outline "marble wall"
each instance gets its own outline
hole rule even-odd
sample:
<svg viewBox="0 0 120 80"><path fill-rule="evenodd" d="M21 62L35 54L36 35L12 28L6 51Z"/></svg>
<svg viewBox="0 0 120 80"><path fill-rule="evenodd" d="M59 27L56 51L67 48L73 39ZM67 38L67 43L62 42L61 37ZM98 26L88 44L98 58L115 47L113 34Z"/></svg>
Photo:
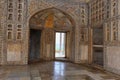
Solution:
<svg viewBox="0 0 120 80"><path fill-rule="evenodd" d="M76 61L81 62L81 59L76 58L76 56L79 57L82 52L83 55L84 49L81 53L79 50L81 48L79 48L81 44L79 43L85 43L85 45L89 45L87 44L86 44L88 39L86 39L88 35L87 29L88 19L88 7L86 3L82 0L59 0L22 0L18 1L10 0L3 0L5 1L0 1L0 10L0 23L1 21L0 30L0 57L1 65L19 65L28 64L29 42L29 28L30 30L29 22L31 18L34 14L43 10L53 8L63 12L71 17L72 25L72 29L70 33L69 33L71 41L69 41L71 47L68 48L72 51L67 51L73 53L68 55L71 61L75 62ZM48 29L45 29L42 37L44 42L41 44L46 46L42 47L42 51L44 51L42 55L43 56L47 59L48 57L48 60L54 59L54 39L55 37L53 36L54 34L54 30L52 29L46 30ZM49 34L48 32L50 31L50 35L52 31L52 41L53 42L47 41L49 42L48 45L43 43L46 43L46 40L50 40L48 38ZM86 57L84 60L86 61L87 58L87 54L82 57ZM81 34L80 28L82 27L83 32ZM46 33L48 36L47 36L45 35ZM85 52L87 49L86 47ZM84 28L85 26L85 30ZM62 28L61 30L63 30ZM80 38L81 36L81 40ZM51 54L52 52L53 54ZM82 39L83 38L85 39ZM76 60L77 59L79 60Z"/></svg>
<svg viewBox="0 0 120 80"><path fill-rule="evenodd" d="M3 42L3 18L4 20L3 13L3 9L4 11L3 6L4 1L0 1L0 65L2 62L2 54Z"/></svg>
<svg viewBox="0 0 120 80"><path fill-rule="evenodd" d="M92 30L91 32L93 36L95 34L96 36L96 33L93 33L94 29L100 27L104 28L103 29L103 45L100 46L104 49L103 55L104 55L103 59L104 57L104 65L105 69L110 70L108 71L119 73L120 69L117 67L120 66L119 62L118 64L119 58L118 56L120 56L119 54L120 44L120 38L119 36L120 32L119 27L120 21L119 23L120 17L119 19L120 10L119 12L120 4L119 6L120 1L118 0L102 0L99 2L103 1L102 4L104 6L98 5L95 3L96 4L93 3L96 2L98 3L98 0L90 0L89 5L90 9L88 10L90 11L89 18L92 19L96 19L94 22L94 20L90 20L90 23L89 23L91 27L91 31ZM97 19L101 19L102 23L100 25L97 21L97 24L96 21ZM102 15L102 19L100 18L101 14L99 17L96 17L102 12L103 12ZM96 25L92 25L91 23L95 23ZM96 6L97 6L96 9L92 6ZM92 41L91 43L90 41L91 45L93 45ZM92 5L90 4L95 4ZM99 12L97 12L98 10ZM93 12L93 16L92 14ZM96 13L100 13L98 14Z"/></svg>
<svg viewBox="0 0 120 80"><path fill-rule="evenodd" d="M107 40L105 40L104 44L105 42L104 51L104 58L105 64L104 62L105 68L106 69L112 72L114 72L120 74L120 70L119 66L120 66L119 62L120 60L119 55L120 57L120 50L119 52L120 48L120 36L119 38L120 31L119 27L120 25L120 21L119 23L120 19L118 18L114 19L116 18L111 19L108 23L112 26L110 27L112 28L114 27L110 24L114 21L112 20L116 21L117 25L118 28L116 32L117 32L117 36L116 34L117 39L115 41L114 39L113 35L114 37L113 33L114 33L112 29L110 32L110 34L108 38L110 38L110 39L106 41Z"/></svg>
<svg viewBox="0 0 120 80"><path fill-rule="evenodd" d="M120 63L119 65L120 57L119 59L120 53L120 47L116 46L110 46L106 48L105 61L105 69L106 69L113 72L120 74Z"/></svg>

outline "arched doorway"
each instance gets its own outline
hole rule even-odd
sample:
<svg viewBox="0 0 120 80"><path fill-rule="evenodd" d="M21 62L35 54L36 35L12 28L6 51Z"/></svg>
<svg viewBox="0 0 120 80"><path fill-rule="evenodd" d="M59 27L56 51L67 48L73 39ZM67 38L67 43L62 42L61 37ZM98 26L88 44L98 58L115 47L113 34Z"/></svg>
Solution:
<svg viewBox="0 0 120 80"><path fill-rule="evenodd" d="M69 60L71 59L71 55L73 51L74 46L72 46L74 43L74 27L72 26L75 26L74 23L73 19L67 14L60 10L55 8L51 8L47 9L40 11L36 13L30 18L29 23L30 30L29 31L29 59L27 59L31 61L33 57L34 56L35 61L46 60L54 60L55 58L55 41L56 35L55 37L56 32L62 32L66 33L66 41L65 48L66 46L65 52L66 56ZM30 42L32 41L33 43Z"/></svg>

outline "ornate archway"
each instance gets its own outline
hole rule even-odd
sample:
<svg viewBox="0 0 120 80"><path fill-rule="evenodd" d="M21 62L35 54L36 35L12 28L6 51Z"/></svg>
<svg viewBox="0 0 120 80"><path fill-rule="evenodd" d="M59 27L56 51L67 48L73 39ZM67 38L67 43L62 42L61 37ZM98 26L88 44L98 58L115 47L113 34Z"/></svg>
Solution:
<svg viewBox="0 0 120 80"><path fill-rule="evenodd" d="M41 43L40 45L41 47L41 52L40 50L41 54L40 59L48 60L52 60L56 57L54 55L55 49L54 51L55 47L55 32L58 31L63 32L67 32L67 40L66 38L67 42L66 45L68 46L67 50L66 48L67 56L70 60L73 52L74 46L71 45L74 45L74 29L75 23L73 19L70 17L72 16L70 16L64 12L58 9L54 8L50 8L48 9L47 9L37 12L30 18L29 23L29 33L30 33L30 29L40 30L42 31L41 36L41 41L40 39ZM28 49L29 47L30 43L29 45L28 43ZM30 41L30 39L28 38L29 40L27 41ZM29 50L28 53L29 55ZM30 36L30 34L28 35Z"/></svg>

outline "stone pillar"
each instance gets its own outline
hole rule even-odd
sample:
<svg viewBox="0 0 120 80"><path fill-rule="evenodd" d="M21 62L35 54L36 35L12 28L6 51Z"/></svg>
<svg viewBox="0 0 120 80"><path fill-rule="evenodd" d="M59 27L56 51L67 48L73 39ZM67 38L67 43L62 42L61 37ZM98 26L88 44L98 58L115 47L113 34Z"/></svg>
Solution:
<svg viewBox="0 0 120 80"><path fill-rule="evenodd" d="M54 36L54 30L53 29L45 28L43 31L45 32L43 33L44 35L43 39L44 37L43 41L44 39L43 44L43 54L44 58L43 56L44 60L53 60L54 58L55 51L53 50L55 50L54 45L55 47L54 43L55 45L55 39L54 41L55 37L54 38L55 34Z"/></svg>

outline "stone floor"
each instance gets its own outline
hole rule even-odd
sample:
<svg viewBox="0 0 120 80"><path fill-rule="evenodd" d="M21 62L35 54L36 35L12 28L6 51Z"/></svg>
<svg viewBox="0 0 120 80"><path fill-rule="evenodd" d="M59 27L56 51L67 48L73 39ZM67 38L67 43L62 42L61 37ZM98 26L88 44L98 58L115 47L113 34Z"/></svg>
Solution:
<svg viewBox="0 0 120 80"><path fill-rule="evenodd" d="M35 63L30 65L22 66L4 66L0 67L0 80L120 80L120 78L119 78L108 72L105 72L94 68L90 68L89 66L89 68L82 65L75 64L67 62L64 62L54 61L52 62L45 62Z"/></svg>

